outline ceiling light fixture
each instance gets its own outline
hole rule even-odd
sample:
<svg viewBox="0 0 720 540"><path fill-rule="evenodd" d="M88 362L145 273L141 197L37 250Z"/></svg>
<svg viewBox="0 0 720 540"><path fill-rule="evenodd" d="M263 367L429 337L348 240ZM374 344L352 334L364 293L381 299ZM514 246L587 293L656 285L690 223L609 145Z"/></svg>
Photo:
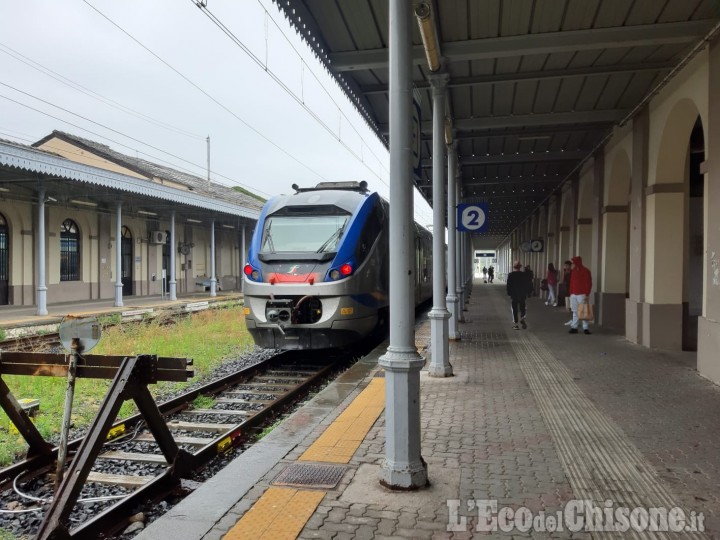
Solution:
<svg viewBox="0 0 720 540"><path fill-rule="evenodd" d="M187 218L186 222L200 224L203 222L200 220L193 219L191 218Z"/></svg>
<svg viewBox="0 0 720 540"><path fill-rule="evenodd" d="M142 210L138 210L137 213L140 214L150 216L157 216L157 213L149 211Z"/></svg>
<svg viewBox="0 0 720 540"><path fill-rule="evenodd" d="M428 64L430 71L434 72L439 70L441 65L441 57L439 44L435 27L435 23L430 4L424 0L416 6L415 11L424 48Z"/></svg>
<svg viewBox="0 0 720 540"><path fill-rule="evenodd" d="M73 203L79 205L91 207L96 207L97 203L89 201L80 200L74 199L72 199L68 202Z"/></svg>

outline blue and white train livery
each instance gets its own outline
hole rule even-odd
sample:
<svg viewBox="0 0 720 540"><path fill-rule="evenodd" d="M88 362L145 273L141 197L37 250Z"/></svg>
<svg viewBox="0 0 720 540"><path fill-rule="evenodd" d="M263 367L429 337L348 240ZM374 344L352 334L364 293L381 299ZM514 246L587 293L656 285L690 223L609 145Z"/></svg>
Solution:
<svg viewBox="0 0 720 540"><path fill-rule="evenodd" d="M334 182L318 184L315 188L295 188L296 194L276 196L264 205L252 239L244 272L245 315L248 329L256 343L262 347L280 349L318 349L347 347L365 338L387 319L389 274L388 230L389 206L377 193L370 193L365 182ZM415 296L416 304L426 301L432 294L431 233L415 224L416 251Z"/></svg>

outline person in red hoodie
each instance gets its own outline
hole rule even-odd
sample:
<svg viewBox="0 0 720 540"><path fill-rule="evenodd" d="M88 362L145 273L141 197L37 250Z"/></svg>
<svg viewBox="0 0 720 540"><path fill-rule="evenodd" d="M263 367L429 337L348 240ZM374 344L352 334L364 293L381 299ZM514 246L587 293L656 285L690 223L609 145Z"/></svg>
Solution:
<svg viewBox="0 0 720 540"><path fill-rule="evenodd" d="M578 304L588 303L590 293L592 289L592 278L590 270L583 266L582 258L579 255L571 258L572 265L571 268L569 289L571 308L573 316L571 326L569 333L574 334L578 333ZM584 334L591 334L588 321L582 320Z"/></svg>

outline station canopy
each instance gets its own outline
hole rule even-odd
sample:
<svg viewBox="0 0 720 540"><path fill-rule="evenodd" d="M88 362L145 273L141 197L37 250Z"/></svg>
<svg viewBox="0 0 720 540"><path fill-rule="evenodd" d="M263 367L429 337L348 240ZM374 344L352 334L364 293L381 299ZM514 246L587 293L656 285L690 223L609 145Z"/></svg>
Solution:
<svg viewBox="0 0 720 540"><path fill-rule="evenodd" d="M423 171L415 185L432 205L432 101L430 79L437 73L448 73L447 135L457 142L463 195L470 201L489 202L488 231L473 238L475 247L494 248L581 168L617 126L627 123L657 91L713 37L720 19L720 3L712 0L430 0L412 3L417 13L430 12L428 43L437 42L436 72L430 70L417 19L413 21L413 75L415 99L421 106ZM274 0L345 91L378 136L388 145L389 98L388 89L389 0Z"/></svg>

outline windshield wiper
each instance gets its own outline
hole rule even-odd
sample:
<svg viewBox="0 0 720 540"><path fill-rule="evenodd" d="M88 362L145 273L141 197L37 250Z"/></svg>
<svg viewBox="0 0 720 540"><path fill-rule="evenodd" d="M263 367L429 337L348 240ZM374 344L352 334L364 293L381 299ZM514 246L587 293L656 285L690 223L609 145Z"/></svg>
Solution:
<svg viewBox="0 0 720 540"><path fill-rule="evenodd" d="M264 245L266 245L269 249L271 253L275 253L274 243L273 242L270 230L272 225L272 222L270 222L267 227L265 231L265 240Z"/></svg>
<svg viewBox="0 0 720 540"><path fill-rule="evenodd" d="M335 231L318 249L315 253L323 253L330 245L334 241L340 238L344 230L344 226Z"/></svg>

